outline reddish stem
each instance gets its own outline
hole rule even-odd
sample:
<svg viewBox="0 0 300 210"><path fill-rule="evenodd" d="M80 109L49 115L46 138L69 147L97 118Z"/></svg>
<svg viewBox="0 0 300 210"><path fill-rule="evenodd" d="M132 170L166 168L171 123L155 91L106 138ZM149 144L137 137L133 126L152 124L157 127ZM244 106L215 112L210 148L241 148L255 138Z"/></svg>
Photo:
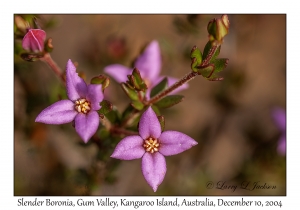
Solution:
<svg viewBox="0 0 300 210"><path fill-rule="evenodd" d="M48 64L49 66L57 76L61 79L64 84L65 82L65 78L63 72L60 68L54 61L52 58L49 53L45 53L43 57L39 59L42 61Z"/></svg>

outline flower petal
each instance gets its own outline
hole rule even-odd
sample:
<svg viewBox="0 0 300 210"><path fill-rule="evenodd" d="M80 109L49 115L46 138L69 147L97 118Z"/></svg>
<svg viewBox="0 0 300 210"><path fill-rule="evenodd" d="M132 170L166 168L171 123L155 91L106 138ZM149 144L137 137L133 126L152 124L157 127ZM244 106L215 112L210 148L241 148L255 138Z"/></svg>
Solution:
<svg viewBox="0 0 300 210"><path fill-rule="evenodd" d="M80 137L82 138L85 143L87 143L90 138L95 134L98 128L99 124L99 116L97 112L95 111L91 111L87 114L79 113L75 118L75 128Z"/></svg>
<svg viewBox="0 0 300 210"><path fill-rule="evenodd" d="M286 153L286 137L284 133L280 138L277 146L277 151L280 155L284 156Z"/></svg>
<svg viewBox="0 0 300 210"><path fill-rule="evenodd" d="M74 109L74 104L72 101L68 100L62 100L53 104L45 109L39 114L35 120L35 122L39 122L49 124L63 124L68 123L74 120L75 116L79 113Z"/></svg>
<svg viewBox="0 0 300 210"><path fill-rule="evenodd" d="M155 81L160 73L161 69L161 58L159 44L156 40L154 40L147 46L143 53L139 56L135 62L135 67L140 71L142 76L149 80L150 80L151 83Z"/></svg>
<svg viewBox="0 0 300 210"><path fill-rule="evenodd" d="M82 78L80 78L76 72L76 68L70 59L69 58L66 68L66 80L67 94L70 100L74 101L79 99L81 98L85 98L87 93L87 86L85 82Z"/></svg>
<svg viewBox="0 0 300 210"><path fill-rule="evenodd" d="M103 100L104 96L103 95L102 89L102 85L95 84L91 84L86 88L88 88L87 93L86 99L91 103L91 106L92 110L99 110L101 107L99 103Z"/></svg>
<svg viewBox="0 0 300 210"><path fill-rule="evenodd" d="M148 152L146 152L143 157L142 160L142 172L147 182L152 188L155 192L164 179L167 170L165 157L161 154L158 152L156 152L152 154Z"/></svg>
<svg viewBox="0 0 300 210"><path fill-rule="evenodd" d="M285 110L284 110L280 108L274 108L272 111L272 115L275 122L278 127L281 131L286 131L286 115Z"/></svg>
<svg viewBox="0 0 300 210"><path fill-rule="evenodd" d="M145 153L145 149L143 148L143 144L144 140L139 136L135 135L136 136L128 136L121 140L117 145L112 155L110 156L113 158L124 160L131 160L141 158Z"/></svg>
<svg viewBox="0 0 300 210"><path fill-rule="evenodd" d="M129 75L131 74L133 69L131 69L122 65L118 64L113 64L108 66L107 65L104 69L104 72L114 78L118 83L125 82L128 80L127 75Z"/></svg>
<svg viewBox="0 0 300 210"><path fill-rule="evenodd" d="M164 131L160 136L158 140L159 140L160 145L159 152L164 155L167 156L178 154L184 151L189 149L193 146L197 145L198 143L193 139L185 134L182 133L177 131Z"/></svg>
<svg viewBox="0 0 300 210"><path fill-rule="evenodd" d="M144 140L150 137L157 138L160 136L161 132L161 127L157 117L155 113L150 106L142 115L139 122L139 133L140 135Z"/></svg>
<svg viewBox="0 0 300 210"><path fill-rule="evenodd" d="M46 32L40 29L29 29L29 30L26 34L23 39L22 44L23 49L30 51L36 52L40 52L43 51L44 47L44 42L46 38Z"/></svg>

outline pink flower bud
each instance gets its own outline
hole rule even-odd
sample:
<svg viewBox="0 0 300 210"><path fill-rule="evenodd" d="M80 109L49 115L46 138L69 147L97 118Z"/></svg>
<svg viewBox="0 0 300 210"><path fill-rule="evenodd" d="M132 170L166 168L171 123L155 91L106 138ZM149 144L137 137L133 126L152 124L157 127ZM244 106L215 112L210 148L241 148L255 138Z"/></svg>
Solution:
<svg viewBox="0 0 300 210"><path fill-rule="evenodd" d="M44 50L44 42L46 38L46 32L40 29L29 29L23 39L22 44L23 49L28 50L26 51L41 52Z"/></svg>

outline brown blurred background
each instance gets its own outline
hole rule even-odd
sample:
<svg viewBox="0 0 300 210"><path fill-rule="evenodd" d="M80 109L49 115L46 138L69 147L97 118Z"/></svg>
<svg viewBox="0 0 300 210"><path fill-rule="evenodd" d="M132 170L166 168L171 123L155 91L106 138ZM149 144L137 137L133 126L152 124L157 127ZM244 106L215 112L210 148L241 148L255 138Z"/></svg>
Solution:
<svg viewBox="0 0 300 210"><path fill-rule="evenodd" d="M221 82L210 82L201 77L197 77L189 83L190 88L179 93L185 96L184 101L178 105L163 111L166 121L166 130L175 130L185 133L198 141L198 145L179 155L166 157L168 170L164 180L155 194L144 179L140 168L141 160L121 161L107 173L106 162L97 160L98 148L92 144L82 145L79 137L70 124L58 126L35 123L34 120L38 113L63 96L64 89L60 82L47 65L39 61L31 63L27 63L16 56L14 78L14 195L286 195L286 157L278 154L276 148L280 133L272 118L271 111L274 107L286 108L286 15L229 15L230 31L222 45L220 57L229 58L229 64L222 74L225 79ZM179 78L190 71L190 50L195 44L202 51L208 40L206 26L211 19L222 15L179 15L39 15L40 23L51 23L51 27L42 24L49 37L53 38L54 51L50 54L60 67L64 69L68 59L78 63L78 71L83 72L87 82L94 76L102 74L105 66L116 62L130 67L143 48L154 39L159 41L162 58L162 75L168 75ZM107 98L123 112L129 101L118 84L112 80L108 90ZM252 191L238 188L244 181L264 185L276 186L276 189L256 189ZM238 186L234 192L230 189L216 189L218 182L230 186ZM209 181L214 183L213 189L206 189Z"/></svg>

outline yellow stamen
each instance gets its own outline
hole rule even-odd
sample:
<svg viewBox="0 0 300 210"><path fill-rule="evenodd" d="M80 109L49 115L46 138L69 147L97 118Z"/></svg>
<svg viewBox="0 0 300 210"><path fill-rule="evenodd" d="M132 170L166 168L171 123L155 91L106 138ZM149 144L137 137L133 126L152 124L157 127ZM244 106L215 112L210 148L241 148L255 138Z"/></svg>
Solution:
<svg viewBox="0 0 300 210"><path fill-rule="evenodd" d="M159 149L159 145L158 140L150 137L151 138L146 139L143 146L144 147L146 152L150 152L152 155L155 151L156 153Z"/></svg>
<svg viewBox="0 0 300 210"><path fill-rule="evenodd" d="M75 109L77 112L86 114L91 110L90 103L90 102L85 99L80 99L76 101L75 102Z"/></svg>

